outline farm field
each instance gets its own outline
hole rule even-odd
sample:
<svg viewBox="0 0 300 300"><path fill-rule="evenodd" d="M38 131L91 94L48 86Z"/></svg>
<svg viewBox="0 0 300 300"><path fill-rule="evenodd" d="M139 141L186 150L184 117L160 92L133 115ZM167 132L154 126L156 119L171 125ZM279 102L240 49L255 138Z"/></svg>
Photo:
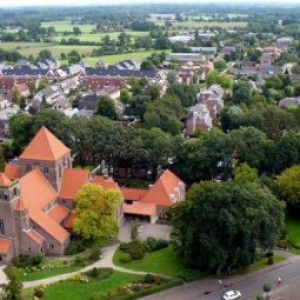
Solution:
<svg viewBox="0 0 300 300"><path fill-rule="evenodd" d="M78 25L76 24L72 24L71 21L56 21L54 22L42 22L41 26L44 27L46 27L53 26L57 32L72 31L73 31L73 27L79 27L83 34L84 33L88 33L92 32L93 29L97 29L95 25L83 24Z"/></svg>
<svg viewBox="0 0 300 300"><path fill-rule="evenodd" d="M0 48L4 49L9 51L14 50L18 51L20 54L28 57L31 53L35 58L41 50L46 49L50 50L55 58L59 59L61 53L67 53L71 51L72 50L77 50L81 55L84 54L88 56L96 46L88 46L66 45L60 45L56 43L40 43L22 42L24 43L16 42L0 42Z"/></svg>
<svg viewBox="0 0 300 300"><path fill-rule="evenodd" d="M153 53L155 52L159 52L161 51L149 50L147 51L143 51L127 53L122 54L106 55L94 57L89 56L84 58L84 59L89 66L94 66L100 59L111 65L115 64L122 60L131 59L142 60L149 56ZM67 62L68 61L62 60L61 59L61 64L66 64ZM167 50L164 52L169 53L170 51L171 50Z"/></svg>
<svg viewBox="0 0 300 300"><path fill-rule="evenodd" d="M110 32L108 33L84 33L80 35L66 35L60 34L55 36L54 39L55 41L60 42L62 38L63 39L69 39L71 38L78 39L82 42L101 42L102 38L107 35L109 35L111 39L117 39L119 35L122 32ZM133 38L146 36L150 33L148 32L130 31L126 31L126 34L130 34Z"/></svg>

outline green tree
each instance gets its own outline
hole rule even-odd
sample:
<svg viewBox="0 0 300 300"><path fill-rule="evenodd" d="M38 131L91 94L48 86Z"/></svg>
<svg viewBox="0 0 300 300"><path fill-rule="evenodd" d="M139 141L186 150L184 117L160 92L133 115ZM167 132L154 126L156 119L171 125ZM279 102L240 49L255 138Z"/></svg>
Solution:
<svg viewBox="0 0 300 300"><path fill-rule="evenodd" d="M102 240L104 241L108 239L117 237L119 229L117 214L121 199L121 194L118 190L110 189L105 189L101 186L89 183L80 189L75 196L75 208L74 212L77 217L74 221L73 230L86 239Z"/></svg>
<svg viewBox="0 0 300 300"><path fill-rule="evenodd" d="M74 35L81 35L82 33L81 29L78 27L73 27L73 31Z"/></svg>
<svg viewBox="0 0 300 300"><path fill-rule="evenodd" d="M0 172L4 172L5 166L6 164L2 149L0 151Z"/></svg>
<svg viewBox="0 0 300 300"><path fill-rule="evenodd" d="M141 70L155 70L155 66L154 65L151 61L146 59L147 60L143 60L141 64Z"/></svg>
<svg viewBox="0 0 300 300"><path fill-rule="evenodd" d="M129 89L123 88L122 88L120 92L120 101L125 104L128 104L131 98L130 94L128 90Z"/></svg>
<svg viewBox="0 0 300 300"><path fill-rule="evenodd" d="M227 66L227 64L225 60L219 59L221 60L216 60L214 63L214 68L220 72L223 70L225 70Z"/></svg>
<svg viewBox="0 0 300 300"><path fill-rule="evenodd" d="M264 284L263 286L263 290L266 294L266 299L269 299L269 292L270 292L272 288L270 284Z"/></svg>
<svg viewBox="0 0 300 300"><path fill-rule="evenodd" d="M103 96L98 103L96 110L96 114L106 117L112 120L117 120L118 118L118 114L117 114L114 102L111 98L107 96Z"/></svg>
<svg viewBox="0 0 300 300"><path fill-rule="evenodd" d="M180 99L183 106L185 107L189 107L193 105L195 101L196 94L199 90L198 89L195 85L191 85L181 84L177 82L175 83L170 84L167 90L167 93L171 95L176 96Z"/></svg>
<svg viewBox="0 0 300 300"><path fill-rule="evenodd" d="M22 280L19 270L16 267L12 266L7 266L4 270L5 273L8 279L8 283L5 287L5 290L9 299L14 300L20 299L23 287Z"/></svg>
<svg viewBox="0 0 300 300"><path fill-rule="evenodd" d="M284 220L284 204L280 201L266 188L254 183L239 184L235 182L216 182L210 181L192 185L187 194L187 201L176 204L171 210L172 222L174 229L174 245L188 267L204 270L210 270L219 273L235 265L246 267L254 261L256 248L270 249L276 245Z"/></svg>
<svg viewBox="0 0 300 300"><path fill-rule="evenodd" d="M279 195L288 203L294 205L300 203L300 165L296 165L292 167L285 170L277 177L276 182L278 187Z"/></svg>
<svg viewBox="0 0 300 300"><path fill-rule="evenodd" d="M242 163L235 167L234 172L234 181L243 184L241 183L253 182L257 180L258 178L258 173L257 169L253 168L252 168L246 163Z"/></svg>
<svg viewBox="0 0 300 300"><path fill-rule="evenodd" d="M52 58L52 54L50 50L46 49L44 49L40 51L38 55L38 59L45 60L43 59L48 59Z"/></svg>

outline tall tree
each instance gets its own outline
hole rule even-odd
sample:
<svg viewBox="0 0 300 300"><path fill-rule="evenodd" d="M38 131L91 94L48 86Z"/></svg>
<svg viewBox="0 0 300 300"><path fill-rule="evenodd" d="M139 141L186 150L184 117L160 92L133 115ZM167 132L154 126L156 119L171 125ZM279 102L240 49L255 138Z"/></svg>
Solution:
<svg viewBox="0 0 300 300"><path fill-rule="evenodd" d="M177 249L188 267L219 272L226 271L234 265L247 266L254 261L256 248L270 249L275 246L282 228L284 219L284 204L280 201L266 188L254 183L239 184L235 182L214 182L210 181L193 185L188 192L186 201L179 203L171 210L172 222L174 229L174 241Z"/></svg>
<svg viewBox="0 0 300 300"><path fill-rule="evenodd" d="M96 110L96 114L106 117L112 120L117 120L118 118L118 114L117 114L114 102L111 98L107 96L103 96L98 103Z"/></svg>
<svg viewBox="0 0 300 300"><path fill-rule="evenodd" d="M117 215L121 199L121 195L120 191L112 189L105 189L101 186L89 183L81 188L77 193L75 197L75 210L74 212L76 216L73 227L74 231L86 239L90 239L106 241L110 238L114 238L118 236L119 227Z"/></svg>

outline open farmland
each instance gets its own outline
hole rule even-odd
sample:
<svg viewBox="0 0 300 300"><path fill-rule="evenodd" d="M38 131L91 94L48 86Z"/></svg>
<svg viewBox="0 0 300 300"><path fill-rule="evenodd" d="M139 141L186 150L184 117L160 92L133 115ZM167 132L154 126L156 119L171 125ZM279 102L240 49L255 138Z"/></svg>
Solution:
<svg viewBox="0 0 300 300"><path fill-rule="evenodd" d="M60 58L60 54L63 53L67 53L71 51L72 50L77 50L82 56L82 54L89 55L95 47L96 46L90 46L60 45L56 43L39 43L21 42L23 43L17 42L0 42L0 48L10 51L14 50L18 51L21 55L23 55L27 57L32 54L35 58L41 50L46 49L50 50L55 58Z"/></svg>
<svg viewBox="0 0 300 300"><path fill-rule="evenodd" d="M52 26L55 28L56 32L69 32L73 31L73 27L79 27L83 34L84 33L91 33L96 27L95 25L83 24L72 24L72 22L70 21L56 21L54 22L44 22L42 23L42 27L48 27Z"/></svg>

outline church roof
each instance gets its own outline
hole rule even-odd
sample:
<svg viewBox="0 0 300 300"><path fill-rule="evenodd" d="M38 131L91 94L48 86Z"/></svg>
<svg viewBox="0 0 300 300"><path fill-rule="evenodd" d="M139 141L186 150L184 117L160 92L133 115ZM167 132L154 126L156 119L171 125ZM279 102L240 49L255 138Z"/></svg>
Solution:
<svg viewBox="0 0 300 300"><path fill-rule="evenodd" d="M68 147L67 147L57 138L45 127L43 126L38 132L27 147L20 156L20 160L21 159L44 160L49 161L57 160L71 151Z"/></svg>
<svg viewBox="0 0 300 300"><path fill-rule="evenodd" d="M0 186L3 187L8 187L12 185L12 181L3 173L1 171L0 176Z"/></svg>

